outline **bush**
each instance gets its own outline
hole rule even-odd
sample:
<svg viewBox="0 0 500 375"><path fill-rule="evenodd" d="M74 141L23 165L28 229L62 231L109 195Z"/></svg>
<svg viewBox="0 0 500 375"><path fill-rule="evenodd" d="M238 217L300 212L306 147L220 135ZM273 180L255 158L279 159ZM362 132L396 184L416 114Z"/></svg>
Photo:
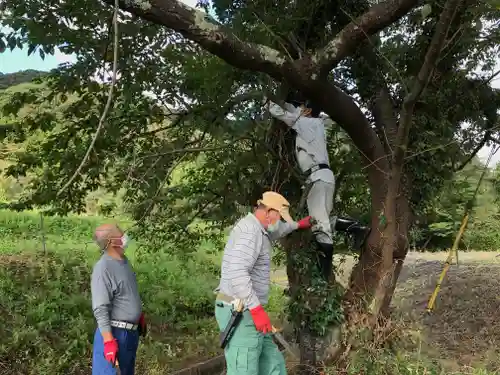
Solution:
<svg viewBox="0 0 500 375"><path fill-rule="evenodd" d="M498 251L500 248L500 221L493 218L487 220L475 221L469 225L464 236L464 243L468 249L479 251Z"/></svg>

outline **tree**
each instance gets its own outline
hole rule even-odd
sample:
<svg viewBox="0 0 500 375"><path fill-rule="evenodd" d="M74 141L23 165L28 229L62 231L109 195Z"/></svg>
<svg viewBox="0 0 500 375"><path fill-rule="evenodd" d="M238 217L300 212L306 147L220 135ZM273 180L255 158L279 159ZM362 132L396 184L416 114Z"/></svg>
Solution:
<svg viewBox="0 0 500 375"><path fill-rule="evenodd" d="M495 217L496 211L494 185L491 180L491 170L487 170L479 186L480 181L485 165L475 158L464 169L457 172L450 180L445 182L439 192L423 206L421 212L417 215L416 220L414 245L420 252L428 249L445 251L449 249L455 238L462 222L465 210L469 202L473 199L473 205L468 227L460 245L462 249L489 250L489 248L479 247L475 238L486 238L491 228L486 228L488 222L496 222Z"/></svg>
<svg viewBox="0 0 500 375"><path fill-rule="evenodd" d="M347 134L366 175L370 191L370 222L373 229L353 274L345 305L348 324L361 311L372 325L387 311L408 246L408 231L413 220L413 212L440 188L459 163L475 153L479 144L489 142L497 120L498 94L487 84L488 77L469 77L478 65L490 73L493 53L498 47L498 32L482 22L498 22L490 5L465 0L431 1L418 11L418 0L390 0L373 5L367 1L334 2L320 1L312 8L301 2L213 2L220 24L199 10L189 8L176 1L120 1L120 40L117 93L112 112L81 177L60 197L55 195L84 155L99 118L93 106L105 102L101 87L88 77L109 68L111 10L96 1L72 2L20 2L11 0L5 3L10 16L4 22L17 32L5 37L5 45L16 46L20 40L47 54L63 43L62 52L79 54L79 62L56 71L51 86L56 92L76 91L80 96L62 115L74 125L50 130L48 139L38 142L33 152L20 154L13 175L39 168L39 178L21 204L27 205L53 202L61 211L76 210L85 192L104 183L112 191L126 185L129 199L136 203L134 214L140 223L147 219L150 232L169 224L170 233L184 241L200 228L186 228L193 218L211 219L214 226L232 221L239 204L248 205L267 187L278 188L294 202L300 201L300 179L296 176L287 133L276 123L271 129L262 127L261 112L251 99L278 88L268 77L300 91L318 104ZM303 279L289 280L296 291L317 285L307 302L315 301L314 306L332 308L329 315L319 317L312 312L297 310L296 324L304 321L315 329L307 333L312 340L327 325L340 322L337 306L305 266ZM286 246L294 249L288 258L290 268L298 268L297 249L309 255L307 238L292 237ZM154 92L160 102L192 108L185 113L170 114L155 101L144 97L143 91ZM168 185L174 165L187 160L191 161L182 178L182 183ZM314 350L303 350L303 358L315 365ZM191 214L187 218L177 216L183 196L182 210ZM25 103L28 95L16 96L12 102ZM466 120L471 125L465 132L460 128ZM185 104L181 94L191 99ZM218 57L232 66L222 65ZM203 151L199 158L190 157ZM224 118L230 112L233 120Z"/></svg>

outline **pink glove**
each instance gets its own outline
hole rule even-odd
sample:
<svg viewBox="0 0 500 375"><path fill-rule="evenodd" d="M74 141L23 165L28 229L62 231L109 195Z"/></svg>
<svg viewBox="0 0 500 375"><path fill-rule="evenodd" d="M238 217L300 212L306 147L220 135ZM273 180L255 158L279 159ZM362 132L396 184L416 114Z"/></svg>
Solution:
<svg viewBox="0 0 500 375"><path fill-rule="evenodd" d="M312 217L310 216L308 216L302 219L297 222L298 226L298 229L306 229L311 228L312 224L311 221Z"/></svg>
<svg viewBox="0 0 500 375"><path fill-rule="evenodd" d="M268 315L265 311L261 305L260 305L255 308L249 310L257 330L265 334L272 331L272 327L270 319Z"/></svg>
<svg viewBox="0 0 500 375"><path fill-rule="evenodd" d="M118 350L118 344L115 338L112 340L104 342L104 355L107 361L108 361L114 366L116 362Z"/></svg>

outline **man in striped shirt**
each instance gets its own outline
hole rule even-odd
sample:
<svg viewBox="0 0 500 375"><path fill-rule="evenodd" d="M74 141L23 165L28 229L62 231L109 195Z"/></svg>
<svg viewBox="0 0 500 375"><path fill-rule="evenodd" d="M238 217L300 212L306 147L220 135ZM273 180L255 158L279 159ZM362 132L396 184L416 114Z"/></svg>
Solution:
<svg viewBox="0 0 500 375"><path fill-rule="evenodd" d="M243 300L245 308L242 319L225 349L225 354L227 365L227 375L286 375L285 360L270 336L272 327L269 317L263 307L268 303L270 283L270 270L272 242L285 236L295 230L311 228L310 216L296 222L289 215L289 203L282 195L270 191L265 193L254 211L238 221L232 230L225 248L222 262L220 283L217 292L215 314L221 333L225 329L231 316L232 302L235 298Z"/></svg>

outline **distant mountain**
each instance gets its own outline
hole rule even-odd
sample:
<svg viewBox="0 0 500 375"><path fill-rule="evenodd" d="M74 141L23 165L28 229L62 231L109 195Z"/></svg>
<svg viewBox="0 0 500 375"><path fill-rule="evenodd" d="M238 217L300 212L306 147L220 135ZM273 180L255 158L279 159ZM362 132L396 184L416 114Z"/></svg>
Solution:
<svg viewBox="0 0 500 375"><path fill-rule="evenodd" d="M47 72L34 70L30 69L31 70L26 70L13 73L4 74L0 72L0 90L7 89L8 87L32 81L33 79L47 74Z"/></svg>

